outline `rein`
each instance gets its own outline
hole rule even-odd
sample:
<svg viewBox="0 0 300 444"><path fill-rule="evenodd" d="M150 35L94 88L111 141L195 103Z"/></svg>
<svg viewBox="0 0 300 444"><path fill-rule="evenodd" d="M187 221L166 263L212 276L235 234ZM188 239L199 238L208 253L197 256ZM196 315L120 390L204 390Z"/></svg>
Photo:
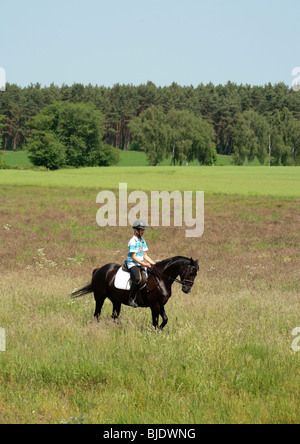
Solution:
<svg viewBox="0 0 300 444"><path fill-rule="evenodd" d="M173 280L173 282L176 282L182 285L182 286L186 283L193 283L194 281L186 279L180 280L176 278L173 278L161 272L156 269L155 268L155 272L159 274L159 275L167 278ZM196 267L189 265L189 267L197 269L196 268ZM151 269L147 272L151 273ZM168 263L166 266L169 265ZM186 273L187 269L185 272Z"/></svg>

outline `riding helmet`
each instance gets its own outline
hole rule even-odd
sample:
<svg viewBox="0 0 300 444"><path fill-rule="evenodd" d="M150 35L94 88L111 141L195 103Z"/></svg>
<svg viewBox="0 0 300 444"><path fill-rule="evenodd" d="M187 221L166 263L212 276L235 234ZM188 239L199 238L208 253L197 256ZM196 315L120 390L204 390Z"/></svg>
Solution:
<svg viewBox="0 0 300 444"><path fill-rule="evenodd" d="M132 228L139 229L146 229L147 227L147 226L143 220L139 219L140 220L137 220L133 223Z"/></svg>

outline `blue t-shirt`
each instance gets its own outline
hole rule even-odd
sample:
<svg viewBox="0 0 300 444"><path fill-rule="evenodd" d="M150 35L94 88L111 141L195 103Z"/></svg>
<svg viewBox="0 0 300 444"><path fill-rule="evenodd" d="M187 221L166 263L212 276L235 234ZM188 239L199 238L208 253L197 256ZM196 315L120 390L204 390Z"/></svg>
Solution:
<svg viewBox="0 0 300 444"><path fill-rule="evenodd" d="M128 249L127 260L126 260L128 268L130 268L134 266L138 266L141 265L134 261L132 257L132 253L136 253L137 258L142 262L144 262L144 252L148 251L148 248L146 243L144 239L143 238L139 239L138 237L134 236L131 239L128 244Z"/></svg>

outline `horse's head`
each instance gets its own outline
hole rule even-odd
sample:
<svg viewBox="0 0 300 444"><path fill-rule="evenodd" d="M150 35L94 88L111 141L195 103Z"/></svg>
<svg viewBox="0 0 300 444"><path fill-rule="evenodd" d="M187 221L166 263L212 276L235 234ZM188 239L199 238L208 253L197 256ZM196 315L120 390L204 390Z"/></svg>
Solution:
<svg viewBox="0 0 300 444"><path fill-rule="evenodd" d="M180 274L181 281L182 287L182 291L187 294L190 293L194 284L194 281L196 277L199 270L199 265L198 260L195 261L191 258L189 263L185 266Z"/></svg>

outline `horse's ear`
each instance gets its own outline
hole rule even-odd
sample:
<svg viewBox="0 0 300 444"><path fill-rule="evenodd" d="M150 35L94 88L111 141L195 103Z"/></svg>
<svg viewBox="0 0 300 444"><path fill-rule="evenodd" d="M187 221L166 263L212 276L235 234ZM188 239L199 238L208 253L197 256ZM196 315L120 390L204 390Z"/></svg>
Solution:
<svg viewBox="0 0 300 444"><path fill-rule="evenodd" d="M198 270L199 268L199 260L194 261L191 257L190 261L192 266L195 266Z"/></svg>

